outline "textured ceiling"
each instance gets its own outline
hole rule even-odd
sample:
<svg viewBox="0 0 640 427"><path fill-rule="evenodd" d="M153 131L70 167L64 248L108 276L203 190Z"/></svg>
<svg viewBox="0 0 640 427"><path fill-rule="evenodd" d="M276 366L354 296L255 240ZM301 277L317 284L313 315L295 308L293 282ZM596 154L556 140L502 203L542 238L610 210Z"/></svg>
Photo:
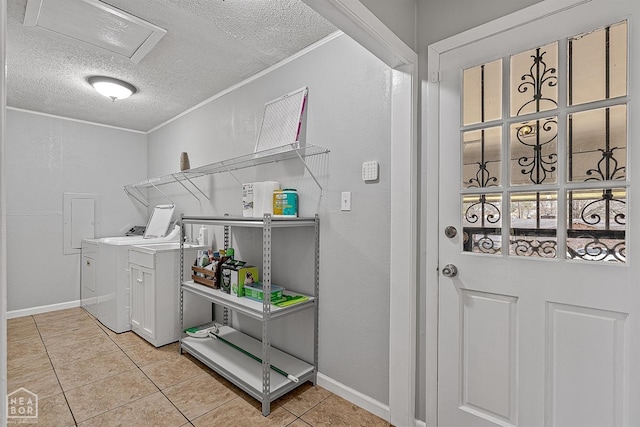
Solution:
<svg viewBox="0 0 640 427"><path fill-rule="evenodd" d="M7 63L7 106L142 131L148 131L212 96L288 57L334 32L336 28L299 0L111 0L103 2L166 29L167 33L153 49L138 63L38 27L22 27L27 0L9 0L8 5ZM106 75L127 81L138 87L138 93L126 100L113 102L95 92L85 79L91 75Z"/></svg>

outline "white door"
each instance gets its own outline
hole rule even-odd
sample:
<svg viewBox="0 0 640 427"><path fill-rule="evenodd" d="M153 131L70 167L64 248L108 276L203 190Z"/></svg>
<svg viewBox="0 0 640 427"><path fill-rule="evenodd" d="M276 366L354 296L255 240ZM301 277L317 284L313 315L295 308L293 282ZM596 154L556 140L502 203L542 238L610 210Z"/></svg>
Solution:
<svg viewBox="0 0 640 427"><path fill-rule="evenodd" d="M440 110L439 241L438 420L440 426L640 426L640 226L637 212L640 208L640 61L640 0L594 0L441 54ZM457 266L457 276L451 277L453 270L444 265Z"/></svg>

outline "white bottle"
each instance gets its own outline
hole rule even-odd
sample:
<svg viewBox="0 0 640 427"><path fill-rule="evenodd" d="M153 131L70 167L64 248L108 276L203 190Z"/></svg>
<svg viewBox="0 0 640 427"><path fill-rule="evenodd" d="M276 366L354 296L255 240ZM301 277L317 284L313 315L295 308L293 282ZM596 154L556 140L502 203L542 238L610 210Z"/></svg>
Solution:
<svg viewBox="0 0 640 427"><path fill-rule="evenodd" d="M199 231L198 242L199 246L208 246L208 230L206 227L202 226Z"/></svg>

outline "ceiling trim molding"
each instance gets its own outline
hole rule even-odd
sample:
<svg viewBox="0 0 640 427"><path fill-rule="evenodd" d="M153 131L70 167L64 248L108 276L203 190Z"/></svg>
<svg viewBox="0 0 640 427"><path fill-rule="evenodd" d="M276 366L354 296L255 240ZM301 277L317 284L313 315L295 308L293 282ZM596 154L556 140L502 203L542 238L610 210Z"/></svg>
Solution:
<svg viewBox="0 0 640 427"><path fill-rule="evenodd" d="M54 118L62 120L70 121L102 127L134 133L146 135L148 132L137 130L131 129L105 124L94 122L62 116L30 110L7 106L6 110L21 112Z"/></svg>
<svg viewBox="0 0 640 427"><path fill-rule="evenodd" d="M440 41L434 43L427 48L438 54L443 54L449 51L486 38L494 36L553 14L588 3L593 0L545 0L496 19Z"/></svg>
<svg viewBox="0 0 640 427"><path fill-rule="evenodd" d="M301 0L306 4L360 44L380 59L391 68L395 69L403 65L417 64L418 55L407 45L376 16L358 0Z"/></svg>
<svg viewBox="0 0 640 427"><path fill-rule="evenodd" d="M164 122L145 132L147 135L192 112L213 101L262 77L291 62L310 52L331 41L344 34L342 31L337 31L289 57L238 83L218 93L188 109Z"/></svg>

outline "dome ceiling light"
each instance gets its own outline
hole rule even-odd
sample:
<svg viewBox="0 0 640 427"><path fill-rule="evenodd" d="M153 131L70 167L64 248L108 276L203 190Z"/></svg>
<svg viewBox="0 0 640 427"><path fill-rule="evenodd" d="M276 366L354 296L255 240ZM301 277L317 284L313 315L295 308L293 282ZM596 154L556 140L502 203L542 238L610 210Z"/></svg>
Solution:
<svg viewBox="0 0 640 427"><path fill-rule="evenodd" d="M137 92L137 88L131 84L121 80L114 78L103 76L90 76L87 80L94 88L99 93L104 96L112 99L112 101L124 99L129 97Z"/></svg>

